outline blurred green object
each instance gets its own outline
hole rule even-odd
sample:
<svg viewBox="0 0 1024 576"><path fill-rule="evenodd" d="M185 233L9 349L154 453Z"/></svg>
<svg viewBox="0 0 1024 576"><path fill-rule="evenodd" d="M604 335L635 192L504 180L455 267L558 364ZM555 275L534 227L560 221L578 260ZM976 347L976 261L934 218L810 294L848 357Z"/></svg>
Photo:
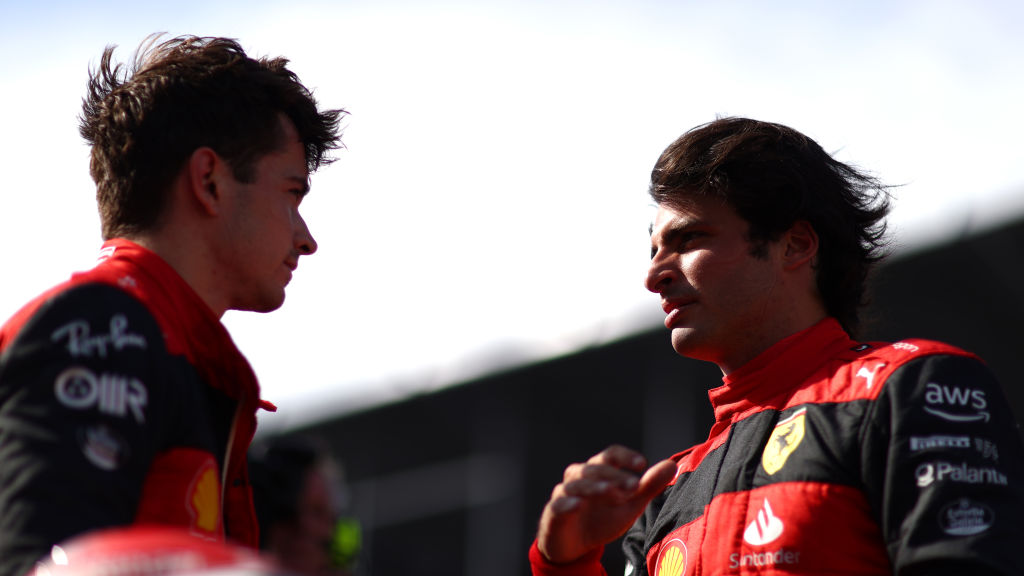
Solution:
<svg viewBox="0 0 1024 576"><path fill-rule="evenodd" d="M332 540L330 553L332 561L335 567L345 569L353 569L361 547L361 527L357 519L352 517L341 517L336 524Z"/></svg>

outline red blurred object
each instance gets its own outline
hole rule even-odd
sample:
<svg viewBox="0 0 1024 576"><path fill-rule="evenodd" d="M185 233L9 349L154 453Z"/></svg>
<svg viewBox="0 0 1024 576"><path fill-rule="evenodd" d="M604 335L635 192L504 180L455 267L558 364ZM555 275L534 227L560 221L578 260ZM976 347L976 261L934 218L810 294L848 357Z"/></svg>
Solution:
<svg viewBox="0 0 1024 576"><path fill-rule="evenodd" d="M36 565L34 576L165 576L192 574L208 574L269 576L286 574L260 558L255 551L219 542L209 541L191 534L185 529L166 526L132 526L100 530L87 533L54 547L49 558Z"/></svg>

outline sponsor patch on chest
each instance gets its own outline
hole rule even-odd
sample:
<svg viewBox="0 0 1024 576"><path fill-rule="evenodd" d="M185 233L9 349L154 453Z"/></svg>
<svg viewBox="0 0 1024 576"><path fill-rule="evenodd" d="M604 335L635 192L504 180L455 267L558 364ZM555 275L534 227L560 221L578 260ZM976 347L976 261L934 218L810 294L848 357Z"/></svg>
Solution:
<svg viewBox="0 0 1024 576"><path fill-rule="evenodd" d="M679 539L673 539L666 543L662 549L656 564L656 572L654 576L681 576L685 572L687 564L687 549L684 543Z"/></svg>
<svg viewBox="0 0 1024 576"><path fill-rule="evenodd" d="M765 470L769 475L773 475L784 467L789 456L795 451L802 441L805 435L806 425L806 409L802 409L777 424L771 434L765 447L762 457L762 464Z"/></svg>

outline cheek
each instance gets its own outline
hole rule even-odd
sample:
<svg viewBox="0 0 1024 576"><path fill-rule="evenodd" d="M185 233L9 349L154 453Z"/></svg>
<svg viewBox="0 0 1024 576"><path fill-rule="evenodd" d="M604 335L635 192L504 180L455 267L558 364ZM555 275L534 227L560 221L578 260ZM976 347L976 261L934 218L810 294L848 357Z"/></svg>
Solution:
<svg viewBox="0 0 1024 576"><path fill-rule="evenodd" d="M706 304L716 303L722 308L738 308L758 298L771 288L769 275L765 272L767 263L759 262L746 254L731 254L723 258L721 254L697 254L683 262L683 271L688 283L700 292Z"/></svg>
<svg viewBox="0 0 1024 576"><path fill-rule="evenodd" d="M699 289L703 287L720 289L723 282L730 282L737 274L736 257L724 257L720 254L707 251L699 251L684 255L681 265L684 276L691 285Z"/></svg>
<svg viewBox="0 0 1024 576"><path fill-rule="evenodd" d="M256 241L269 248L278 249L280 244L286 243L291 244L298 217L296 209L289 205L277 205L270 208L260 216L260 220L258 228L255 232L257 236Z"/></svg>

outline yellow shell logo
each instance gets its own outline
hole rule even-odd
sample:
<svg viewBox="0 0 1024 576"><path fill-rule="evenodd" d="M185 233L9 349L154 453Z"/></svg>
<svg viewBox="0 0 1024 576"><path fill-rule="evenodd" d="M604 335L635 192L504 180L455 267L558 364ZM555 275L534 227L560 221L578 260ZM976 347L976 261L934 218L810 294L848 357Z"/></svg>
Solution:
<svg viewBox="0 0 1024 576"><path fill-rule="evenodd" d="M675 539L667 543L666 548L661 552L655 576L681 576L684 572L686 568L687 555L686 548L681 540Z"/></svg>
<svg viewBox="0 0 1024 576"><path fill-rule="evenodd" d="M195 513L195 527L208 532L217 531L220 512L219 507L219 483L215 468L207 467L202 472L194 487L191 498L192 507Z"/></svg>
<svg viewBox="0 0 1024 576"><path fill-rule="evenodd" d="M762 463L766 472L771 476L783 468L788 458L800 444L805 435L806 409L802 409L784 420L779 422L774 429L763 452Z"/></svg>

